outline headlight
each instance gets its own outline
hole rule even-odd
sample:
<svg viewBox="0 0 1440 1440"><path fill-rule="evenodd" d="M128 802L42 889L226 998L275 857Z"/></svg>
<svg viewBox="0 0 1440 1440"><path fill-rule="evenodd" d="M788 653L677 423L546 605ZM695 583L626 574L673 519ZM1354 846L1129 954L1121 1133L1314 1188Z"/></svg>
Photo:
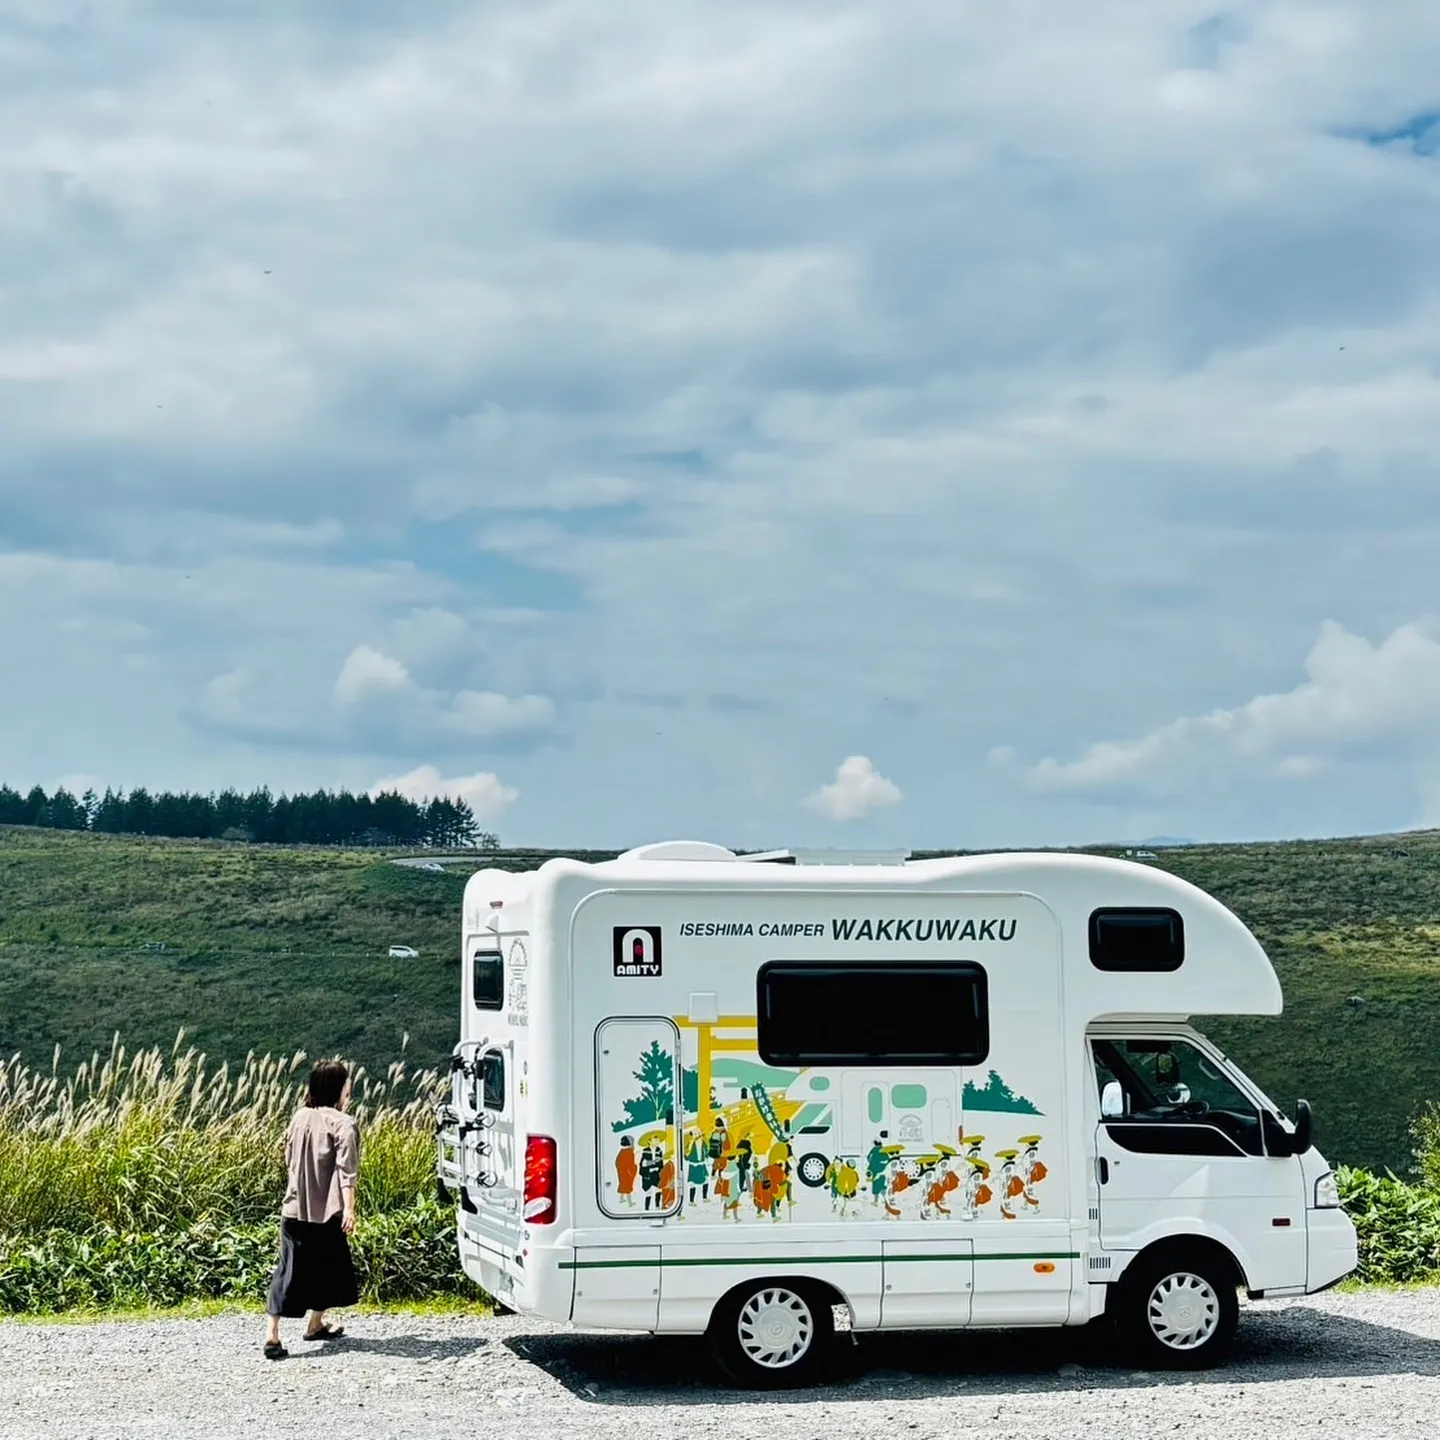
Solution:
<svg viewBox="0 0 1440 1440"><path fill-rule="evenodd" d="M1315 1186L1315 1208L1340 1208L1341 1204L1338 1183L1334 1173L1327 1173L1317 1180Z"/></svg>

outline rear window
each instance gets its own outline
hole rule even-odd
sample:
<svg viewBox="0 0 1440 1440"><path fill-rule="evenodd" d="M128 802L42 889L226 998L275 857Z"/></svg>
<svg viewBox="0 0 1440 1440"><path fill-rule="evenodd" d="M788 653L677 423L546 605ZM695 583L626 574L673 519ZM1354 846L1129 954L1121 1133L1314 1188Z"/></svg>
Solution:
<svg viewBox="0 0 1440 1440"><path fill-rule="evenodd" d="M1097 909L1091 914L1089 929L1089 951L1092 964L1099 970L1111 972L1169 972L1179 969L1184 959L1184 931L1182 917L1175 910L1160 908Z"/></svg>
<svg viewBox="0 0 1440 1440"><path fill-rule="evenodd" d="M472 958L472 991L474 1004L478 1009L495 1011L503 1008L504 986L504 969L502 955L498 952L476 951Z"/></svg>
<svg viewBox="0 0 1440 1440"><path fill-rule="evenodd" d="M504 1112L506 1091L505 1084L505 1064L503 1052L493 1050L485 1052L481 1060L480 1069L482 1088L482 1106L487 1110Z"/></svg>
<svg viewBox="0 0 1440 1440"><path fill-rule="evenodd" d="M837 1065L878 1066L901 1062L922 1065L977 1065L989 1054L987 975L981 966L970 962L907 962L887 963L772 962L762 967L757 978L758 1047L761 1058L769 1064L817 1066Z"/></svg>

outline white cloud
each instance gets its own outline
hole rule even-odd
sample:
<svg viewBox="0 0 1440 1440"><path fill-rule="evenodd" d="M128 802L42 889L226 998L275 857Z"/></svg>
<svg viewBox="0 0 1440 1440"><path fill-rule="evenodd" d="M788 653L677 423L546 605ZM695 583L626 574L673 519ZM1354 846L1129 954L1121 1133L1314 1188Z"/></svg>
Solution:
<svg viewBox="0 0 1440 1440"><path fill-rule="evenodd" d="M899 27L876 5L697 4L658 23L651 0L447 0L439 6L310 7L280 35L264 6L131 8L125 27L92 27L82 65L63 26L0 37L0 183L7 296L0 385L0 673L27 702L0 715L0 749L13 780L82 770L148 785L359 783L428 755L449 773L506 760L537 841L612 843L618 826L722 832L764 841L791 824L814 763L875 735L928 782L905 799L906 841L929 845L1120 834L1109 790L1054 761L1071 801L1014 784L1015 756L983 760L991 741L1075 764L1089 737L1136 737L1085 761L1193 797L1236 766L1234 736L1206 710L1292 688L1294 663L1328 613L1376 637L1435 604L1440 434L1440 308L1431 283L1440 229L1439 161L1404 136L1407 119L1433 109L1440 50L1428 0L1267 0L1239 21L1192 26L1202 9L1113 0L1025 15L922 0ZM1299 728L1252 763L1287 779L1248 812L1238 792L1163 818L1170 833L1287 832L1397 820L1419 740L1373 745L1365 774ZM700 712L707 694L766 703ZM672 697L669 711L625 699L643 691ZM1239 703L1231 731L1264 730ZM1191 729L1146 746L1177 715Z"/></svg>
<svg viewBox="0 0 1440 1440"><path fill-rule="evenodd" d="M404 774L376 781L370 788L371 797L391 790L416 801L437 798L463 800L469 804L477 821L482 824L493 822L518 798L518 790L502 783L494 772L481 772L465 776L445 778L434 765L423 765Z"/></svg>
<svg viewBox="0 0 1440 1440"><path fill-rule="evenodd" d="M510 698L500 693L465 690L456 694L439 719L443 728L465 736L480 738L550 728L557 718L555 706L547 696L531 695Z"/></svg>
<svg viewBox="0 0 1440 1440"><path fill-rule="evenodd" d="M372 645L360 644L351 651L334 685L334 698L349 715L346 721L365 734L416 743L441 743L445 737L474 741L531 735L553 729L557 719L556 705L548 696L532 693L512 697L498 691L421 686L405 664ZM414 612L391 627L397 644L421 663L433 666L454 660L472 643L468 625L456 615L434 608ZM213 680L207 700L236 707L242 671Z"/></svg>
<svg viewBox="0 0 1440 1440"><path fill-rule="evenodd" d="M355 648L346 659L336 680L334 690L336 700L343 706L355 706L380 697L389 697L413 689L413 682L404 664L362 643Z"/></svg>
<svg viewBox="0 0 1440 1440"><path fill-rule="evenodd" d="M820 788L806 799L805 804L831 820L845 822L861 819L873 811L898 804L904 796L894 783L877 772L872 761L866 756L850 756L837 767L835 781Z"/></svg>
<svg viewBox="0 0 1440 1440"><path fill-rule="evenodd" d="M1305 660L1306 679L1289 691L1260 695L1237 707L1175 721L1134 739L1094 743L1075 761L1042 760L1029 771L1030 785L1043 792L1125 790L1179 794L1191 787L1222 783L1247 770L1296 781L1312 778L1324 770L1324 757L1382 745L1414 754L1440 755L1440 626L1430 620L1399 626L1379 646L1329 620Z"/></svg>

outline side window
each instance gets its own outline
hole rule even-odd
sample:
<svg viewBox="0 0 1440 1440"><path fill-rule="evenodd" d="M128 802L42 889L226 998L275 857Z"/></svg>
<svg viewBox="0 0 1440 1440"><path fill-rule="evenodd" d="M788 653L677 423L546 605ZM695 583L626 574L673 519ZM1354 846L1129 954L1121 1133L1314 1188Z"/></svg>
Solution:
<svg viewBox="0 0 1440 1440"><path fill-rule="evenodd" d="M987 972L977 963L902 961L883 963L777 962L763 964L757 976L758 1052L766 1064L798 1067L919 1065L930 1066L982 1065L989 1053Z"/></svg>
<svg viewBox="0 0 1440 1440"><path fill-rule="evenodd" d="M1147 972L1174 972L1183 964L1185 949L1183 920L1177 911L1163 908L1111 909L1094 910L1089 920L1089 954L1092 965L1101 971L1134 973Z"/></svg>
<svg viewBox="0 0 1440 1440"><path fill-rule="evenodd" d="M601 1211L613 1218L658 1218L679 1212L681 1192L681 1137L683 1086L679 1029L671 1020L659 1017L606 1019L596 1030L595 1050L597 1137L597 1195Z"/></svg>
<svg viewBox="0 0 1440 1440"><path fill-rule="evenodd" d="M1102 1101L1107 1085L1118 1085L1123 1099L1123 1113L1103 1117L1115 1143L1144 1154L1260 1155L1264 1153L1260 1117L1254 1104L1211 1058L1188 1041L1177 1039L1106 1039L1093 1042L1097 1085Z"/></svg>
<svg viewBox="0 0 1440 1440"><path fill-rule="evenodd" d="M490 1011L502 1010L504 1002L504 966L502 954L497 951L476 950L471 957L472 975L471 983L473 1002L478 1009Z"/></svg>

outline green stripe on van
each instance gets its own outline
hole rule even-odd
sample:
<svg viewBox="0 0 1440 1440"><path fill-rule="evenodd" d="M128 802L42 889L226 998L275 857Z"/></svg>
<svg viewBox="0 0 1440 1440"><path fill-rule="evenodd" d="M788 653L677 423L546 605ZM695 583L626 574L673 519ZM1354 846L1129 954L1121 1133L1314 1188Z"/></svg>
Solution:
<svg viewBox="0 0 1440 1440"><path fill-rule="evenodd" d="M749 1256L706 1258L675 1257L656 1260L617 1260L561 1262L559 1268L566 1270L634 1268L664 1268L754 1266L799 1266L883 1263L953 1263L958 1262L1078 1260L1080 1252L1027 1252L1023 1253L1003 1253L931 1255L923 1254L820 1256Z"/></svg>

